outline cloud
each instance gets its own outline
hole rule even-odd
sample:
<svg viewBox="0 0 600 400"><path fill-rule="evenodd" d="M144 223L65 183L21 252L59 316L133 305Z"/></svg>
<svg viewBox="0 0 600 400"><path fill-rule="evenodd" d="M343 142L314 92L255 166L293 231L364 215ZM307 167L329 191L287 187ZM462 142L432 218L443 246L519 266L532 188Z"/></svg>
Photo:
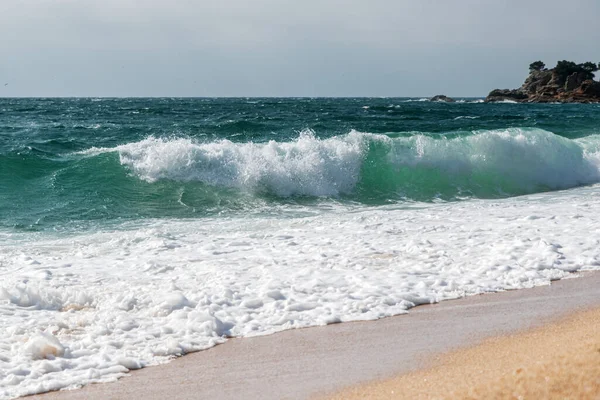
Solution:
<svg viewBox="0 0 600 400"><path fill-rule="evenodd" d="M556 0L509 0L488 2L477 0L375 0L371 1L311 0L204 1L178 0L167 2L155 0L30 0L0 2L0 45L3 61L0 65L0 78L14 82L1 95L288 95L390 95L405 96L433 94L442 91L456 95L483 95L494 86L518 86L530 61L542 58L549 64L565 57L581 61L598 57L596 48L600 35L594 21L600 13L600 2L589 0L573 0L569 4Z"/></svg>

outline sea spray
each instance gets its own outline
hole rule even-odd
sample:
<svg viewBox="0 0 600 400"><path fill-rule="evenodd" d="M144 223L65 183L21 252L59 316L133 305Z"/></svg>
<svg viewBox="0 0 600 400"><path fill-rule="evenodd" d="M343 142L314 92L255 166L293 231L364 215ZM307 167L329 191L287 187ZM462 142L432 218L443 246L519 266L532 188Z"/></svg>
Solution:
<svg viewBox="0 0 600 400"><path fill-rule="evenodd" d="M234 187L262 192L272 193L284 197L297 195L312 196L335 196L351 192L359 178L361 164L366 144L362 135L354 132L348 135L324 140L316 139L312 132L304 130L296 140L289 142L278 142L273 140L262 144L250 143L239 144L226 140L200 144L188 139L165 140L158 138L149 138L143 141L117 147L121 163L131 169L139 178L151 183L161 179L167 179L179 181L197 181L216 186Z"/></svg>
<svg viewBox="0 0 600 400"><path fill-rule="evenodd" d="M426 201L434 199L451 200L459 198L487 198L502 197L569 188L598 182L600 178L600 165L594 153L588 153L584 144L542 130L513 128L513 129L478 132L453 138L427 136L422 134L385 141L385 145L373 143L374 150L364 165L360 190L365 194L377 193L393 200L393 193L404 199ZM593 139L588 136L587 141L600 142L600 135Z"/></svg>
<svg viewBox="0 0 600 400"><path fill-rule="evenodd" d="M394 201L403 199L425 201L436 199L452 200L461 197L487 198L511 196L574 187L598 182L600 178L600 165L594 154L586 151L587 146L598 146L600 136L588 137L583 142L564 138L540 129L511 128L502 130L474 132L450 138L435 136L417 132L407 137L391 138L387 136L353 131L347 134L319 140L311 131L303 131L297 139L287 142L270 141L266 143L236 143L226 140L204 143L185 138L166 139L150 137L139 142L122 145L111 149L90 149L81 154L96 155L106 152L118 152L121 165L126 167L138 178L151 184L161 180L202 183L213 186L234 188L258 194L270 194L281 197L300 196L340 196L357 201L366 200Z"/></svg>

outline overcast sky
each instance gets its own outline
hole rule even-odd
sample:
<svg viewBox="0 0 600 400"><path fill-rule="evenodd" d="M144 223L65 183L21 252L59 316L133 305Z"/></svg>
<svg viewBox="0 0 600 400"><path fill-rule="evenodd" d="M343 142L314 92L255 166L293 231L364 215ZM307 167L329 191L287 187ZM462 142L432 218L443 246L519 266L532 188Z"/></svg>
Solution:
<svg viewBox="0 0 600 400"><path fill-rule="evenodd" d="M0 0L0 96L429 96L441 93L453 96L484 96L493 88L519 87L525 77L529 63L539 59L553 65L560 59L600 62L600 0L592 0L319 0L40 0Z"/></svg>

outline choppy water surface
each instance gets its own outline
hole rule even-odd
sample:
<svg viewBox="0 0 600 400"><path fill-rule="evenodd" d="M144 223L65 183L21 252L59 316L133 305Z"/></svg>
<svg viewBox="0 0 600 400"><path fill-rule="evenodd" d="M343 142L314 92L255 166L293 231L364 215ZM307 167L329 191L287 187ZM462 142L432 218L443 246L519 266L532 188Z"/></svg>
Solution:
<svg viewBox="0 0 600 400"><path fill-rule="evenodd" d="M0 331L0 397L10 397L117 378L127 371L222 342L226 337L264 334L290 328L395 315L415 305L484 292L529 287L600 265L600 189L600 106L591 105L484 104L473 98L450 104L408 99L0 99Z"/></svg>

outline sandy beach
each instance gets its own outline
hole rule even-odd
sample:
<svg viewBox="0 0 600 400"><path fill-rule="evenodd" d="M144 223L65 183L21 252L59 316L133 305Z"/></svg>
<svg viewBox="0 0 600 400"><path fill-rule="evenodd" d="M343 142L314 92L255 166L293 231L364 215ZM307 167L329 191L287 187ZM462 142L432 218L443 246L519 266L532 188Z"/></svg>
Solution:
<svg viewBox="0 0 600 400"><path fill-rule="evenodd" d="M521 348L502 349L511 343L522 343L505 336L534 329L544 327L580 312L600 307L600 273L587 273L578 278L558 281L549 286L477 296L415 308L407 315L367 322L348 323L282 332L275 335L231 340L210 350L187 355L164 365L142 369L114 383L89 385L79 390L55 392L33 397L40 400L85 398L92 399L110 399L133 398L159 399L163 398L194 399L202 398L299 399L332 395L341 390L350 390L337 395L339 399L352 395L362 398L366 391L375 398L395 397L387 385L396 385L397 379L411 379L416 375L406 375L421 369L446 374L445 370L431 369L455 363L456 357L471 358L455 351L485 342L477 360L485 360L485 367L498 364L498 356L512 362L512 355L529 353ZM459 372L447 380L450 386L464 384L453 389L461 396L473 387L478 389L487 385L480 374L472 374L473 381L466 381ZM573 334L597 332L597 324L575 324L581 328L576 333L560 328L555 344L570 340ZM544 337L553 340L555 327L547 329ZM501 378L503 373L493 370L487 379ZM578 314L579 321L585 321L588 314ZM359 386L373 381L377 381L374 386ZM592 311L593 318L598 318L598 311ZM417 393L423 388L415 386Z"/></svg>
<svg viewBox="0 0 600 400"><path fill-rule="evenodd" d="M589 311L580 312L563 320L524 332L492 338L470 348L454 351L436 358L433 367L392 378L346 389L325 398L334 399L522 399L600 399L600 307Z"/></svg>

